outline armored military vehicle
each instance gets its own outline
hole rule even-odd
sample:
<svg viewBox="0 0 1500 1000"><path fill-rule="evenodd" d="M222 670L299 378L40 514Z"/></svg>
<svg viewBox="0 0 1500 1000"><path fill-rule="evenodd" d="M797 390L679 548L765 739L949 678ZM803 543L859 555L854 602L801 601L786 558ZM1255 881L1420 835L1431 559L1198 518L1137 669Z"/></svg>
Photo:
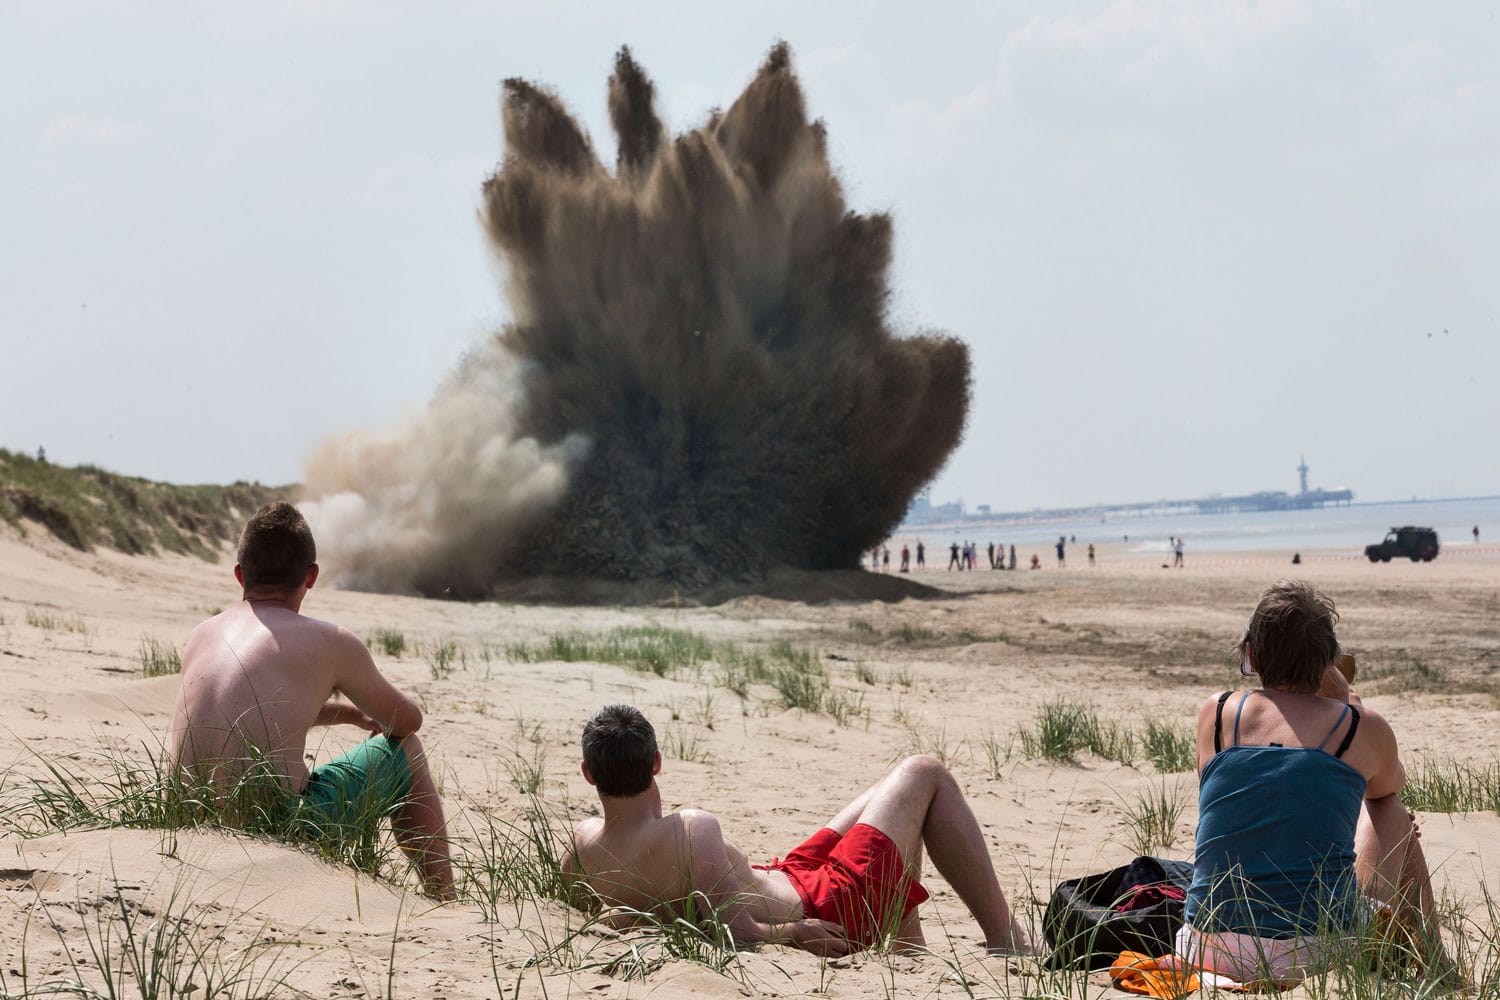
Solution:
<svg viewBox="0 0 1500 1000"><path fill-rule="evenodd" d="M1440 546L1437 533L1431 527L1402 526L1392 527L1383 541L1366 547L1365 554L1371 562L1389 562L1394 556L1405 556L1414 561L1431 561L1438 554Z"/></svg>

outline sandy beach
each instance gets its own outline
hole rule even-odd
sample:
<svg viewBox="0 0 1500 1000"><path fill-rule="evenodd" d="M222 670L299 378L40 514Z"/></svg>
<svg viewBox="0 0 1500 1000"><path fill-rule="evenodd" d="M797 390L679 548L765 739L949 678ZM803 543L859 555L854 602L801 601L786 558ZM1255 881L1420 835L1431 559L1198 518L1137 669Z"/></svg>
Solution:
<svg viewBox="0 0 1500 1000"><path fill-rule="evenodd" d="M1167 786L1186 803L1161 856L1190 858L1196 812L1192 773L1158 774L1140 753L1129 764L1085 753L1072 765L1028 757L1022 737L1044 704L1064 698L1092 705L1102 717L1142 732L1151 721L1187 729L1201 699L1237 683L1229 650L1262 588L1282 574L1310 579L1339 603L1342 643L1359 657L1362 695L1393 722L1406 759L1491 765L1500 755L1500 733L1486 723L1500 706L1500 546L1452 547L1432 564L1372 564L1344 553L1305 552L1295 568L1284 553L1189 554L1183 570L1106 544L1091 570L1079 546L1062 571L1041 547L1042 571L944 573L947 551L930 548L922 582L941 592L928 599L815 603L746 596L715 606L589 607L443 602L315 588L302 610L369 636L384 628L406 637L400 657L375 652L380 668L423 703L423 735L439 775L459 856L479 850L493 824L519 823L532 802L519 786L534 782L542 808L559 821L594 814L598 804L577 769L581 722L602 703L631 701L656 723L665 759L661 781L666 807L705 806L754 860L786 853L903 753L930 752L945 760L970 796L1007 894L1039 936L1040 909L1057 880L1119 865L1137 853L1126 813L1141 794ZM924 918L932 956L865 955L831 962L775 946L728 954L707 962L667 956L660 945L593 930L574 936L582 917L551 900L501 901L491 919L473 903L436 907L416 894L401 865L375 881L281 844L222 833L115 829L0 840L0 993L54 982L99 981L101 956L170 923L206 955L196 968L238 969L265 994L420 997L829 995L839 997L1017 995L1050 989L1026 963L981 957L977 930L950 887L930 871ZM76 552L34 530L24 539L0 524L0 764L8 803L52 764L86 776L160 750L178 679L140 677L140 644L153 639L179 649L192 625L238 599L231 561ZM774 687L751 683L742 699L712 662L659 675L608 663L516 662L506 648L563 633L648 625L684 630L747 650L783 643L813 652L838 700L834 712L787 709ZM1424 843L1448 911L1481 916L1500 867L1500 815L1421 813ZM319 761L357 741L354 731L326 730ZM457 654L446 677L433 669L431 649L444 642ZM1089 977L1088 992L1110 993L1107 978Z"/></svg>

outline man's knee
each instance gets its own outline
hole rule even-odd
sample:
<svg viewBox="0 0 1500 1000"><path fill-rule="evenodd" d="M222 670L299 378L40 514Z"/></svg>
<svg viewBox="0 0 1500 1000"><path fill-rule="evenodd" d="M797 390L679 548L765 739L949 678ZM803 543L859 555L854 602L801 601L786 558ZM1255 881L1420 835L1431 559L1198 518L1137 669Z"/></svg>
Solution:
<svg viewBox="0 0 1500 1000"><path fill-rule="evenodd" d="M419 737L415 734L409 734L401 738L400 744L406 756L408 769L414 787L421 784L428 771L428 765L424 747Z"/></svg>
<svg viewBox="0 0 1500 1000"><path fill-rule="evenodd" d="M934 783L954 783L951 773L938 757L928 754L917 754L906 757L897 764L896 771L908 780Z"/></svg>

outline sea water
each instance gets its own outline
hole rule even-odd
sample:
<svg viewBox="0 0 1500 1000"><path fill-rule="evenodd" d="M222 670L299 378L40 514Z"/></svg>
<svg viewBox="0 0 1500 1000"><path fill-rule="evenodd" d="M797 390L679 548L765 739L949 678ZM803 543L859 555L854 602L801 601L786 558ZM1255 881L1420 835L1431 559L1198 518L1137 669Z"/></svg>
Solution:
<svg viewBox="0 0 1500 1000"><path fill-rule="evenodd" d="M1049 521L1029 520L902 529L902 534L925 539L929 549L945 547L949 540L975 540L982 551L987 543L1031 545L1055 543L1059 536L1075 538L1079 548L1090 543L1127 543L1127 550L1145 553L1169 553L1169 537L1183 537L1186 553L1276 550L1346 549L1358 554L1367 545L1381 541L1390 528L1407 525L1435 528L1444 549L1474 546L1473 527L1480 527L1480 543L1500 543L1500 496L1491 497L1363 503L1299 510L1133 516Z"/></svg>

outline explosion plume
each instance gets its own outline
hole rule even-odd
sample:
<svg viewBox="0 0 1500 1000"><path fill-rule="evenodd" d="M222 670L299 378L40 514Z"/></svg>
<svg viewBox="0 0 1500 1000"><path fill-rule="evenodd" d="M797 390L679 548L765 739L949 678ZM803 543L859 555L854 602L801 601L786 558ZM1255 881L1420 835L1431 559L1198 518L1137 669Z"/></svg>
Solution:
<svg viewBox="0 0 1500 1000"><path fill-rule="evenodd" d="M777 45L730 110L671 140L654 110L654 87L624 48L617 56L607 96L619 154L613 173L600 163L587 136L555 95L519 79L505 81L503 111L507 157L483 188L483 224L506 266L514 322L476 354L403 440L372 458L350 460L350 441L332 444L308 479L315 492L357 494L363 499L324 546L377 585L481 596L506 577L549 576L662 581L688 586L760 576L776 568L847 569L897 526L916 491L937 472L963 433L969 394L968 350L958 340L932 334L898 339L885 322L892 229L888 216L851 213L828 163L823 126L808 119L786 45ZM383 560L377 550L383 526L403 519L418 526L401 561ZM364 545L347 546L360 517L376 518ZM436 514L452 490L463 495L458 518ZM470 451L491 457L474 477L465 456ZM385 482L384 501L370 503L370 481ZM410 459L403 447L439 456Z"/></svg>

